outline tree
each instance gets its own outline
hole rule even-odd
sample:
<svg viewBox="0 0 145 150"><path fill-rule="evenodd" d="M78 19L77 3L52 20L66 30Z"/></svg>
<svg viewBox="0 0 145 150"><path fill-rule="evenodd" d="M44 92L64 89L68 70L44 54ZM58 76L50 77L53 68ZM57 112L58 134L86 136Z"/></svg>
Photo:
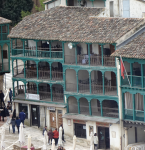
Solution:
<svg viewBox="0 0 145 150"><path fill-rule="evenodd" d="M25 16L31 15L31 12L27 11L26 12L22 10L21 12L21 16L22 20Z"/></svg>
<svg viewBox="0 0 145 150"><path fill-rule="evenodd" d="M46 0L39 0L40 6L35 5L35 10L39 12L40 11L46 10L45 9L45 4L43 2Z"/></svg>
<svg viewBox="0 0 145 150"><path fill-rule="evenodd" d="M0 0L1 1L3 1L3 3L0 3L3 5L0 5L0 16L6 18L10 20L12 20L12 24L10 25L14 26L15 25L22 20L21 13L22 11L27 12L31 12L31 11L33 7L33 1L31 0Z"/></svg>

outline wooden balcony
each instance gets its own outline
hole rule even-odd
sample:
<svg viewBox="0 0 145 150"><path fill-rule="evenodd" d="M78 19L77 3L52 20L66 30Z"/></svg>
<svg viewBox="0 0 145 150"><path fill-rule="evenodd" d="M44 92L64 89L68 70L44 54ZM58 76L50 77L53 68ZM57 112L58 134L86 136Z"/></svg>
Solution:
<svg viewBox="0 0 145 150"><path fill-rule="evenodd" d="M76 64L76 60L77 61L77 65L87 65L88 67L89 63L89 59L90 61L90 66L102 66L102 56L98 55L92 55L89 57L88 55L82 54L80 55L76 55L78 56L72 55L65 55L65 64ZM115 57L111 57L110 55L104 55L103 58L103 66L106 66L115 67Z"/></svg>
<svg viewBox="0 0 145 150"><path fill-rule="evenodd" d="M8 33L0 33L0 40L8 40L7 35L8 37Z"/></svg>

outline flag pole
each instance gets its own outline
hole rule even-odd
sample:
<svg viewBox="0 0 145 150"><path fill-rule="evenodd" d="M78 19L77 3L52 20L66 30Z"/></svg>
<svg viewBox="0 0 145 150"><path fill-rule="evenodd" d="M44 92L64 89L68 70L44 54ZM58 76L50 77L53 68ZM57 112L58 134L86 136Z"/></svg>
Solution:
<svg viewBox="0 0 145 150"><path fill-rule="evenodd" d="M127 72L122 59L121 55L120 54L120 58L123 64L125 71L125 72L127 76L128 81L131 88L131 84L129 79L128 76Z"/></svg>

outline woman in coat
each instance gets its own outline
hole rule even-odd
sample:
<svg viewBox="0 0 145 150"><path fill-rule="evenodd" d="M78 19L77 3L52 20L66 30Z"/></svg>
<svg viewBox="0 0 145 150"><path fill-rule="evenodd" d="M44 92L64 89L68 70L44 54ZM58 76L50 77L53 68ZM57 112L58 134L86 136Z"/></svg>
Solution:
<svg viewBox="0 0 145 150"><path fill-rule="evenodd" d="M59 144L58 143L59 133L57 130L57 128L55 128L55 130L53 132L53 137L55 141L55 145Z"/></svg>
<svg viewBox="0 0 145 150"><path fill-rule="evenodd" d="M4 106L0 109L3 109L3 111L1 111L2 120L4 121L4 117L6 117L5 110L5 106Z"/></svg>
<svg viewBox="0 0 145 150"><path fill-rule="evenodd" d="M54 135L52 131L53 130L49 130L48 135L49 136L48 141L48 145L50 142L50 140L52 145L53 134Z"/></svg>

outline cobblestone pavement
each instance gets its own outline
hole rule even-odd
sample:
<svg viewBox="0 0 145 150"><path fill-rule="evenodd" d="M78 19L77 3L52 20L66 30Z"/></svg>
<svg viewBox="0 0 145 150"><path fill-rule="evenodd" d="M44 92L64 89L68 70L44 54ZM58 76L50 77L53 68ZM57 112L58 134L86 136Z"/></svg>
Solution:
<svg viewBox="0 0 145 150"><path fill-rule="evenodd" d="M43 143L43 138L42 131L36 127L31 127L25 126L24 131L26 144L24 145L27 145L27 138L29 134L31 135L31 139L32 143L33 144L35 148L39 148L41 147L42 149ZM4 123L0 128L0 135L1 133L2 127L5 127L6 131L5 142L6 149L4 150L11 150L13 149L13 145L18 145L19 147L18 137L18 133L16 127L15 129L16 131L14 135L12 132L12 128L10 125L10 133L9 130L9 126ZM73 142L73 141L71 142L66 139L65 138L66 142L64 144L64 148L67 150L72 150ZM90 149L82 146L76 145L76 150L88 150ZM50 150L51 149L51 145L47 145L47 150Z"/></svg>

